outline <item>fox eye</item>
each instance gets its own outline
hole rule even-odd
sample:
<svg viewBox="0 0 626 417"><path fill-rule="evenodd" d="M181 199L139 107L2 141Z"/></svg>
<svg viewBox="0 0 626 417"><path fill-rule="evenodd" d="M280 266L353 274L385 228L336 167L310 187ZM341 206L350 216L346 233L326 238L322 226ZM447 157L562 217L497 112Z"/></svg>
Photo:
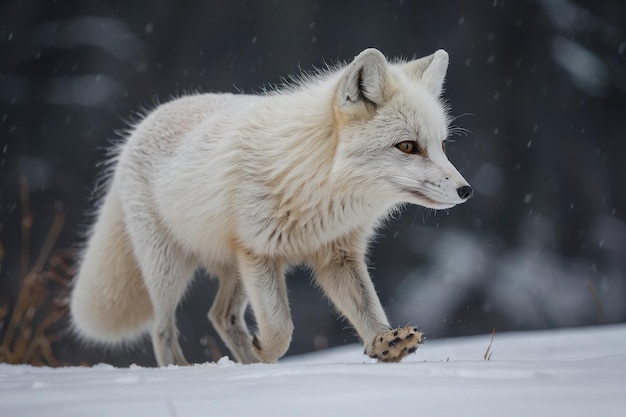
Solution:
<svg viewBox="0 0 626 417"><path fill-rule="evenodd" d="M446 143L444 140L442 143L442 149L445 155L446 151Z"/></svg>
<svg viewBox="0 0 626 417"><path fill-rule="evenodd" d="M416 141L404 141L395 145L395 147L399 149L401 151L408 154L419 154L421 153L419 149L419 147Z"/></svg>

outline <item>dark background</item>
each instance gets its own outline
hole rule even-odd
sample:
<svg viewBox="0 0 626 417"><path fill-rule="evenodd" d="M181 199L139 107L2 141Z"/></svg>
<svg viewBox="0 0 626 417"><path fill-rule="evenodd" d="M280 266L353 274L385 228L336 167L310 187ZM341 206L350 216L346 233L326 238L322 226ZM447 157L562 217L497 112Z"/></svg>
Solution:
<svg viewBox="0 0 626 417"><path fill-rule="evenodd" d="M448 156L477 190L470 202L442 213L411 206L382 229L371 253L372 277L393 324L417 324L431 338L505 331L626 322L626 163L626 1L586 1L551 0L535 1L492 0L484 1L266 1L65 1L5 0L0 6L0 241L5 251L0 278L0 302L12 309L20 287L21 231L20 176L27 178L33 222L30 250L33 259L39 252L56 209L62 207L67 221L54 247L67 248L80 243L98 170L96 165L106 157L103 148L141 111L183 94L197 91L256 92L292 74L352 58L366 47L377 47L390 58L422 56L444 47L451 56L445 93L458 125L470 131L448 146ZM296 330L289 355L356 341L352 330L339 320L318 291L310 286L306 271L298 270L289 277L290 297ZM211 360L215 334L205 318L216 286L211 280L199 279L178 312L182 343L189 361ZM111 353L78 345L70 336L54 343L55 354L67 363L105 361L117 364L154 364L149 343Z"/></svg>

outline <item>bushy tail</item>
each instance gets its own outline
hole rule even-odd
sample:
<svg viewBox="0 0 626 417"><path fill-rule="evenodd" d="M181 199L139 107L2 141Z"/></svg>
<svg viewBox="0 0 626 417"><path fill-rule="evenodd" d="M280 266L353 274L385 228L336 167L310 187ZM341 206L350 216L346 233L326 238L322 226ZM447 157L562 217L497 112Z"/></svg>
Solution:
<svg viewBox="0 0 626 417"><path fill-rule="evenodd" d="M131 341L142 334L153 315L153 308L127 233L118 193L112 188L106 196L90 238L74 283L70 304L72 324L77 334L82 338L108 344Z"/></svg>

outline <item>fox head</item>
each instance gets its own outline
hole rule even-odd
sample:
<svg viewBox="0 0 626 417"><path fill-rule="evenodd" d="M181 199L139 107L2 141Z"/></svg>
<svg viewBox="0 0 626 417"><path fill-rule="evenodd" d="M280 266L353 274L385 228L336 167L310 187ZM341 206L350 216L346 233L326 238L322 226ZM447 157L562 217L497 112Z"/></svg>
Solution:
<svg viewBox="0 0 626 417"><path fill-rule="evenodd" d="M448 63L448 54L441 49L429 56L408 62L388 63L383 54L375 49L367 49L361 53L344 69L338 83L333 107L335 134L338 138L337 163L344 167L351 166L351 174L356 175L367 183L367 188L373 195L392 200L396 203L411 203L434 209L446 209L466 201L473 195L473 189L446 157L445 150L449 120L446 107L440 99Z"/></svg>

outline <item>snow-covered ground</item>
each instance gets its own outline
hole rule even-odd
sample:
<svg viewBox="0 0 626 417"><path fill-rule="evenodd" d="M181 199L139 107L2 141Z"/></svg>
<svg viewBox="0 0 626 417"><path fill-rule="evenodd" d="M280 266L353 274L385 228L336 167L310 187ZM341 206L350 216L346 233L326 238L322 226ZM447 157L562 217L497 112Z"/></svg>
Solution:
<svg viewBox="0 0 626 417"><path fill-rule="evenodd" d="M495 334L490 361L482 359L491 336L485 336L429 341L411 358L400 364L375 363L362 355L360 346L349 346L313 354L289 358L276 365L238 365L225 358L214 364L155 369L135 367L120 369L107 365L99 365L92 368L40 368L0 364L0 417L40 416L51 417L90 416L138 417L179 416L392 416L568 416L626 416L626 324L599 327L555 331Z"/></svg>

